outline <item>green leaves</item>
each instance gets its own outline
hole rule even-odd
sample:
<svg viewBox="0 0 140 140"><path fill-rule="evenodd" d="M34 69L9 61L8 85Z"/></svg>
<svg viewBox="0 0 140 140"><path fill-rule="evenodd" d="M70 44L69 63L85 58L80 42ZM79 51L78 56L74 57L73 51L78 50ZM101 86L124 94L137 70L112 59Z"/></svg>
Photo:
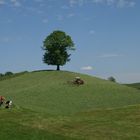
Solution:
<svg viewBox="0 0 140 140"><path fill-rule="evenodd" d="M48 36L46 38L43 43L44 43L43 46L43 50L45 50L44 58L43 59L44 63L47 63L49 65L55 65L59 66L59 65L63 66L68 61L70 61L70 58L69 58L71 54L69 54L69 50L75 50L74 44L70 36L65 33L66 32L60 31L55 31Z"/></svg>

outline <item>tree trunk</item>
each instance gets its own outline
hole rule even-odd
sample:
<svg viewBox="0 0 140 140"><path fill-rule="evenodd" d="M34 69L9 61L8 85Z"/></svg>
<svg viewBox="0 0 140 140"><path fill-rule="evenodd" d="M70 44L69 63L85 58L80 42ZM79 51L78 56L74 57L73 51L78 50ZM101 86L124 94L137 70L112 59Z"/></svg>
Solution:
<svg viewBox="0 0 140 140"><path fill-rule="evenodd" d="M60 65L57 65L57 71L61 70L60 69Z"/></svg>

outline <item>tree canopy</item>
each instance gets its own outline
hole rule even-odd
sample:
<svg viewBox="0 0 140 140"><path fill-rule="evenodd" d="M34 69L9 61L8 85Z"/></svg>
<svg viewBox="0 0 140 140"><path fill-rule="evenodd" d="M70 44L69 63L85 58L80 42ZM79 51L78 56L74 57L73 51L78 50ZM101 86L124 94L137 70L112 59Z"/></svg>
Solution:
<svg viewBox="0 0 140 140"><path fill-rule="evenodd" d="M116 82L116 79L112 76L111 76L107 79L112 82Z"/></svg>
<svg viewBox="0 0 140 140"><path fill-rule="evenodd" d="M65 33L65 32L57 30L57 31L52 32L49 36L47 36L43 43L43 50L45 50L45 53L43 59L44 63L48 64L49 65L55 65L57 66L57 70L60 70L60 66L62 66L66 64L66 62L70 61L70 55L71 55L69 51L71 50L75 50L74 44L70 36Z"/></svg>

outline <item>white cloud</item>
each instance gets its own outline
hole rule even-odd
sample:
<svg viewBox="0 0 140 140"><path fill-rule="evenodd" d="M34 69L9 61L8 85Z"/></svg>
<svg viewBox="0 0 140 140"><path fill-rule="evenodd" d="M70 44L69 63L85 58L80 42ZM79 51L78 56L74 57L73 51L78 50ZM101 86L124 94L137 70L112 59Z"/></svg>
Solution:
<svg viewBox="0 0 140 140"><path fill-rule="evenodd" d="M127 7L134 7L136 3L135 0L94 0L91 2L98 4L102 4L113 5L120 8Z"/></svg>
<svg viewBox="0 0 140 140"><path fill-rule="evenodd" d="M83 70L89 71L93 70L93 67L91 66L85 66L80 69Z"/></svg>
<svg viewBox="0 0 140 140"><path fill-rule="evenodd" d="M136 3L135 1L137 0L69 0L69 3L71 7L75 6L78 5L76 6L81 6L87 3L100 4L104 5L113 6L120 8L127 7L134 7Z"/></svg>
<svg viewBox="0 0 140 140"><path fill-rule="evenodd" d="M69 4L70 5L64 5L60 8L65 9L69 9L70 7L77 6L84 6L86 4L96 4L100 5L100 4L104 5L113 6L120 8L127 7L134 7L136 4L136 0L67 0ZM0 5L4 5L9 3L13 3L11 4L15 7L19 7L22 6L21 2L24 2L28 0L0 0ZM33 2L35 2L39 3L39 6L43 6L42 5L44 6L44 3L47 1L43 0L33 0ZM54 0L49 0L46 2L51 2Z"/></svg>

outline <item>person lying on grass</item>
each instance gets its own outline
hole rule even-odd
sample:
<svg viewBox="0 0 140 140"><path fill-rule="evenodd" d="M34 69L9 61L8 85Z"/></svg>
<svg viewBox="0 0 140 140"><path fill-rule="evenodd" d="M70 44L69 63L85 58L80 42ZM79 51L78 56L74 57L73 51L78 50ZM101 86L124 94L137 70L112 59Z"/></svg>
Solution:
<svg viewBox="0 0 140 140"><path fill-rule="evenodd" d="M12 102L13 101L10 100L6 101L5 105L6 104L5 108L10 108L12 106Z"/></svg>

